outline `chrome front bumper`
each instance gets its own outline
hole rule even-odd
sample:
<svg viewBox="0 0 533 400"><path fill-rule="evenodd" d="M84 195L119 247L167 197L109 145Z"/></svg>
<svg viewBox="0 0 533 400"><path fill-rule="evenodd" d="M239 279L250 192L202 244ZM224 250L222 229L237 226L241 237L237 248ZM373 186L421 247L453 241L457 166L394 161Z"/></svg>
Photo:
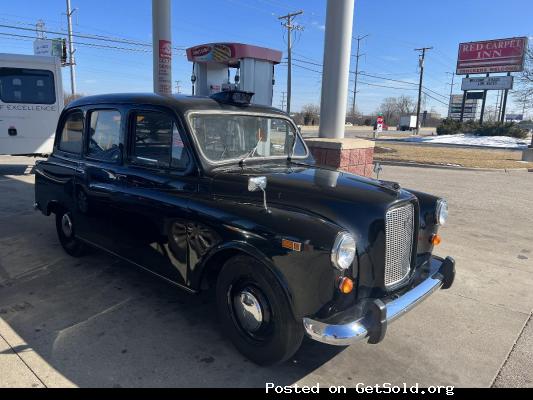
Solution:
<svg viewBox="0 0 533 400"><path fill-rule="evenodd" d="M324 322L307 318L303 319L304 327L308 336L313 339L327 344L344 346L368 337L370 343L378 343L383 339L388 324L409 311L440 288L447 289L452 285L455 275L455 261L450 257L443 259L432 256L429 277L399 297L385 303L379 299L374 300L368 310L363 316L353 320L346 321L345 314L338 319L343 321L337 324L330 321Z"/></svg>

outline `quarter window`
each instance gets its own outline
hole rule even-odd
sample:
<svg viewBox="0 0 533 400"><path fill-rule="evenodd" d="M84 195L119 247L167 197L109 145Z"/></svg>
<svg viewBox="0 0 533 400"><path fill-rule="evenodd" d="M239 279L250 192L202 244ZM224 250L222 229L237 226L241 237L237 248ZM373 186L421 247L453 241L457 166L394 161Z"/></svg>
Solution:
<svg viewBox="0 0 533 400"><path fill-rule="evenodd" d="M46 104L54 104L56 100L54 77L52 71L43 70L14 68L0 68L0 97L3 103L9 103Z"/></svg>
<svg viewBox="0 0 533 400"><path fill-rule="evenodd" d="M185 148L184 143L173 117L165 113L153 111L135 113L133 121L134 131L133 161L140 164L168 168L184 169L188 166L189 160L188 153Z"/></svg>
<svg viewBox="0 0 533 400"><path fill-rule="evenodd" d="M88 143L88 156L105 161L118 161L120 152L119 142L120 144L121 120L121 115L119 111L113 110L99 110L90 113L90 123Z"/></svg>
<svg viewBox="0 0 533 400"><path fill-rule="evenodd" d="M83 129L84 123L83 113L80 111L76 111L68 115L63 127L60 138L59 149L66 152L78 154L81 154L82 144Z"/></svg>

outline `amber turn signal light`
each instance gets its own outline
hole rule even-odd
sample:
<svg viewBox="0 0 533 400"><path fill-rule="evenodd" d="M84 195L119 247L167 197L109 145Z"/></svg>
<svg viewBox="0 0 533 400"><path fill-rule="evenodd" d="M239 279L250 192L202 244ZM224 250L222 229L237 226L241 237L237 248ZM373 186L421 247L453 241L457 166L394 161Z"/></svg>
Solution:
<svg viewBox="0 0 533 400"><path fill-rule="evenodd" d="M430 243L435 246L441 245L440 244L442 240L440 235L436 234L433 234L430 239Z"/></svg>
<svg viewBox="0 0 533 400"><path fill-rule="evenodd" d="M339 280L339 290L344 294L349 294L353 289L353 282L350 278L344 277Z"/></svg>

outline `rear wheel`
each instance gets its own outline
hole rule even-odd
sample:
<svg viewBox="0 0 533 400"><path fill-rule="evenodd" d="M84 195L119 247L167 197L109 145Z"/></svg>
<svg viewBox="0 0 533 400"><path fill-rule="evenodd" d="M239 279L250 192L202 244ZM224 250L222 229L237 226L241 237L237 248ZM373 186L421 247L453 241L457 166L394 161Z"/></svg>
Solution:
<svg viewBox="0 0 533 400"><path fill-rule="evenodd" d="M216 291L218 314L224 330L238 350L249 359L258 364L269 365L283 362L292 356L300 346L304 335L302 322L295 319L288 300L277 278L261 263L251 257L243 256L237 256L227 261L218 278Z"/></svg>
<svg viewBox="0 0 533 400"><path fill-rule="evenodd" d="M74 257L80 257L86 252L86 245L76 238L75 233L75 226L71 211L65 210L61 210L56 213L56 228L59 240L64 250L70 255Z"/></svg>

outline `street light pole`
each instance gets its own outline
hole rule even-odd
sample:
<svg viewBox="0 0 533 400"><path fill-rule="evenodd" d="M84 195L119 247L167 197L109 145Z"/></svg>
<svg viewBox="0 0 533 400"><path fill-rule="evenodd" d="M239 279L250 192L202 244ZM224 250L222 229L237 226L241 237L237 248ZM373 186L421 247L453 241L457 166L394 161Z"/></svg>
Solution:
<svg viewBox="0 0 533 400"><path fill-rule="evenodd" d="M77 91L76 88L76 83L75 58L74 54L75 52L73 40L72 25L72 15L74 11L71 8L71 4L70 0L66 0L67 12L66 10L68 29L68 42L69 61L71 80L71 94L75 95Z"/></svg>

